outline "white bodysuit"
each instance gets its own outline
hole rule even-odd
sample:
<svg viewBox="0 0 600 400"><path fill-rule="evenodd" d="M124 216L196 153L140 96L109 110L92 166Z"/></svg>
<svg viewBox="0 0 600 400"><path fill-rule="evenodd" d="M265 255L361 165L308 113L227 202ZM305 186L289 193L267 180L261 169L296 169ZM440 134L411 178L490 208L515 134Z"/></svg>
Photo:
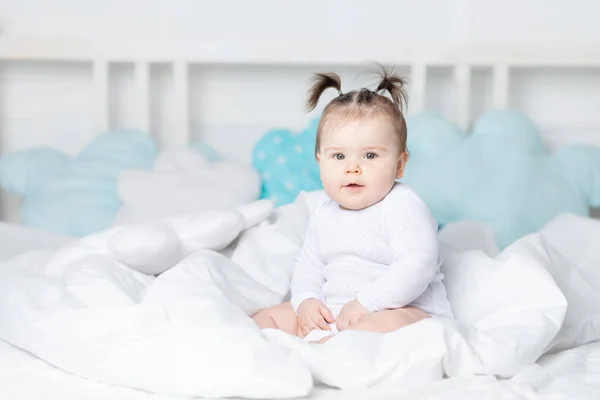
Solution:
<svg viewBox="0 0 600 400"><path fill-rule="evenodd" d="M345 210L328 197L318 204L310 218L302 247L294 268L291 284L291 304L296 314L300 304L306 299L315 298L324 302L336 318L343 305L356 298L369 312L399 308L409 305L419 308L435 317L453 317L442 280L443 276L439 268L441 261L437 239L437 223L426 205L414 191L400 183L396 183L388 195L381 201L363 210Z"/></svg>

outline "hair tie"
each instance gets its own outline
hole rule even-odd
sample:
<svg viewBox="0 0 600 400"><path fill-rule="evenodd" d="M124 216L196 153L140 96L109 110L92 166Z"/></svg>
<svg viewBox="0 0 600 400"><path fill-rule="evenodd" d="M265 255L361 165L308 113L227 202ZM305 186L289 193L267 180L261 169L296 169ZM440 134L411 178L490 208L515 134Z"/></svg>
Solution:
<svg viewBox="0 0 600 400"><path fill-rule="evenodd" d="M341 90L342 89L338 89L338 92L339 96L342 96L343 94Z"/></svg>

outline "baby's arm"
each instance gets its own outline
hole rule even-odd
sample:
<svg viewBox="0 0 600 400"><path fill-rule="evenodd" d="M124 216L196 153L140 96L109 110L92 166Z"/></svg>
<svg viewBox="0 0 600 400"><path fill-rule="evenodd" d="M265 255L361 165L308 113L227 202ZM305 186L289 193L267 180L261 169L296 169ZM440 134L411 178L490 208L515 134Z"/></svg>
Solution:
<svg viewBox="0 0 600 400"><path fill-rule="evenodd" d="M386 309L394 309L403 307L411 303L423 293L434 278L438 270L439 254L437 238L437 224L424 202L415 194L409 191L404 191L399 193L393 193L384 206L383 215L383 223L388 235L394 254L394 260L385 274L363 290L357 294L357 299L370 313Z"/></svg>
<svg viewBox="0 0 600 400"><path fill-rule="evenodd" d="M290 286L291 294L291 305L295 312L298 313L298 308L302 302L310 298L314 298L324 302L324 297L322 293L322 286L325 280L322 269L323 269L324 263L318 255L316 245L315 220L313 216L309 221L302 247L296 261L293 272Z"/></svg>

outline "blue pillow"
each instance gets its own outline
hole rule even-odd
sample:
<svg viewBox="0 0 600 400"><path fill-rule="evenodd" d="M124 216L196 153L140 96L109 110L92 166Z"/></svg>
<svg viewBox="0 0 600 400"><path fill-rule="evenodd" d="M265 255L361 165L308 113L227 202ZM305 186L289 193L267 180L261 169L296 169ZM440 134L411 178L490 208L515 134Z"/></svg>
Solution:
<svg viewBox="0 0 600 400"><path fill-rule="evenodd" d="M440 225L463 220L474 220L488 223L494 231L498 245L503 248L522 236L537 231L559 213L571 213L588 216L590 207L600 207L600 149L592 146L568 146L553 154L547 151L538 132L532 122L520 113L509 111L492 111L483 115L474 126L472 134L468 135L435 113L423 113L408 118L408 147L410 155L403 182L415 189L429 206ZM314 160L314 142L318 120L313 120L307 129L298 133L282 130L269 132L254 147L254 166L263 176L263 198L276 198L278 204L284 204L293 200L300 191L320 189L318 168Z"/></svg>
<svg viewBox="0 0 600 400"><path fill-rule="evenodd" d="M437 220L442 224L463 220L473 220L485 222L493 228L498 245L503 248L524 235L535 232L557 215L563 213L571 213L587 216L591 207L600 207L600 148L589 146L568 146L553 154L546 150L539 133L529 119L517 112L505 111L493 111L485 114L476 122L470 135L463 133L454 125L434 113L425 113L408 120L408 145L411 155L403 182L415 189L430 207Z"/></svg>
<svg viewBox="0 0 600 400"><path fill-rule="evenodd" d="M265 134L256 144L253 150L253 167L261 174L262 180L261 198L271 199L277 206L292 202L301 190L309 191L321 188L319 169L315 159L315 153L314 149L318 119L314 119L305 130L294 132L287 130L272 130Z"/></svg>
<svg viewBox="0 0 600 400"><path fill-rule="evenodd" d="M8 192L24 196L26 192L27 180L31 171L42 170L42 171L55 165L67 164L70 160L68 156L54 149L45 147L43 148L37 148L19 152L9 153L0 158L0 185Z"/></svg>
<svg viewBox="0 0 600 400"><path fill-rule="evenodd" d="M37 228L76 237L84 236L110 227L122 204L117 194L117 178L124 169L151 169L158 155L155 143L151 137L139 131L121 130L104 133L96 137L76 156L72 158L52 148L37 148L5 154L0 158L0 186L9 192L23 197L23 203L20 210L21 223L26 226ZM203 155L207 160L213 162L221 159L220 155L211 147L199 142L190 144L191 148Z"/></svg>
<svg viewBox="0 0 600 400"><path fill-rule="evenodd" d="M121 205L117 195L116 187L118 174L125 168L150 169L157 155L156 148L151 138L141 132L133 131L115 131L102 134L93 139L76 157L72 158L53 149L47 148L32 149L7 154L0 158L0 183L5 190L23 196L24 200L20 210L21 223L26 226L38 228L72 236L83 236L109 227Z"/></svg>

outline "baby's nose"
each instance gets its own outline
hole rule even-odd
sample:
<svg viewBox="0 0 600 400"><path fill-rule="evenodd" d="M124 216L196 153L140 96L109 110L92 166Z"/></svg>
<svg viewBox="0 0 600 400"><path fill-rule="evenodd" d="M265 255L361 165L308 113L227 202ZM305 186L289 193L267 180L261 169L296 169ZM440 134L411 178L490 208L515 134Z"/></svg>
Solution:
<svg viewBox="0 0 600 400"><path fill-rule="evenodd" d="M346 174L359 174L361 171L360 167L358 164L354 163L348 163L346 167Z"/></svg>

